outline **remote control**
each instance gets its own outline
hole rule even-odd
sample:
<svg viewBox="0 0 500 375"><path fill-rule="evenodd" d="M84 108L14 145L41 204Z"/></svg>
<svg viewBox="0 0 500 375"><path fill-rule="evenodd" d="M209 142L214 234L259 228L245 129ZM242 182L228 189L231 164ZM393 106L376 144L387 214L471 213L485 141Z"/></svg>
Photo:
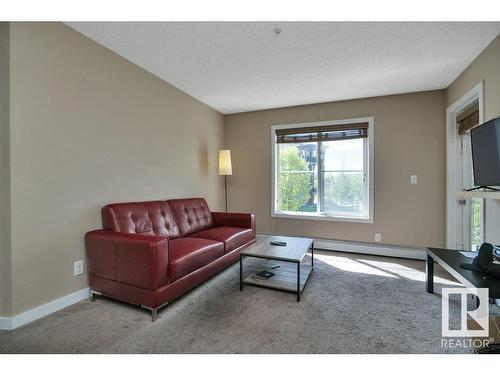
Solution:
<svg viewBox="0 0 500 375"><path fill-rule="evenodd" d="M286 246L287 244L286 242L278 241L271 241L270 243L271 245L280 246Z"/></svg>

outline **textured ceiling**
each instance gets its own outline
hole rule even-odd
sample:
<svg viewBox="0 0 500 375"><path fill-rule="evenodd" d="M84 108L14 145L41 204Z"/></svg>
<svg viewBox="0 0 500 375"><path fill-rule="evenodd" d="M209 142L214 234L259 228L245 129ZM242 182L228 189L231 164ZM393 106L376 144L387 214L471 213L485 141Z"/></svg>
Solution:
<svg viewBox="0 0 500 375"><path fill-rule="evenodd" d="M500 22L435 22L385 22L381 23L365 22L241 22L184 22L69 22L68 25L80 32L222 113L231 113L306 104L445 88L500 32ZM275 27L282 29L278 36L274 31Z"/></svg>

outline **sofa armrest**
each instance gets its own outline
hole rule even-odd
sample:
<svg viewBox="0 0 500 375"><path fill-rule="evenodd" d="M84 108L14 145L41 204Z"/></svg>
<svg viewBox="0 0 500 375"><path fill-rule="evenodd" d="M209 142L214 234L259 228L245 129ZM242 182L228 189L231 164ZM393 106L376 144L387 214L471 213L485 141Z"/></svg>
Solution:
<svg viewBox="0 0 500 375"><path fill-rule="evenodd" d="M212 216L214 223L216 227L226 226L246 228L252 229L253 234L255 238L255 218L254 214L250 213L236 213L216 212L212 212Z"/></svg>
<svg viewBox="0 0 500 375"><path fill-rule="evenodd" d="M95 230L85 234L85 240L87 255L87 262L89 274L147 289L153 290L168 283L169 244L167 237L123 233L106 230Z"/></svg>

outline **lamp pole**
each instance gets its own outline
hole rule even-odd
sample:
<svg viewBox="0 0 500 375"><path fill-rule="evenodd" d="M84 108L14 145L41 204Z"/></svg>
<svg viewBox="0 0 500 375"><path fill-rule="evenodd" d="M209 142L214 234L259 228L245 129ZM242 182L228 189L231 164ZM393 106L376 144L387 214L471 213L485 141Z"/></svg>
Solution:
<svg viewBox="0 0 500 375"><path fill-rule="evenodd" d="M228 212L228 205L227 188L227 175L224 175L225 185L225 211Z"/></svg>

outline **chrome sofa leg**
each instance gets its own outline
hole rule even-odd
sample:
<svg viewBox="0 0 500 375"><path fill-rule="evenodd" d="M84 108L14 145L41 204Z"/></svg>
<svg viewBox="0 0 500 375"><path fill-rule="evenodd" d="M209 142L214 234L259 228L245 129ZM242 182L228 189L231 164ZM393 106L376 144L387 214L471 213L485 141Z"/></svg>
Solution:
<svg viewBox="0 0 500 375"><path fill-rule="evenodd" d="M157 320L158 316L158 310L162 308L168 304L168 302L165 303L155 308L152 308L145 305L141 305L141 307L150 311L151 311L152 322L154 322Z"/></svg>
<svg viewBox="0 0 500 375"><path fill-rule="evenodd" d="M151 310L152 316L152 322L155 322L157 320L158 316L158 309L153 309Z"/></svg>
<svg viewBox="0 0 500 375"><path fill-rule="evenodd" d="M97 297L103 295L99 292L93 291L91 289L90 296L90 301L95 301Z"/></svg>

